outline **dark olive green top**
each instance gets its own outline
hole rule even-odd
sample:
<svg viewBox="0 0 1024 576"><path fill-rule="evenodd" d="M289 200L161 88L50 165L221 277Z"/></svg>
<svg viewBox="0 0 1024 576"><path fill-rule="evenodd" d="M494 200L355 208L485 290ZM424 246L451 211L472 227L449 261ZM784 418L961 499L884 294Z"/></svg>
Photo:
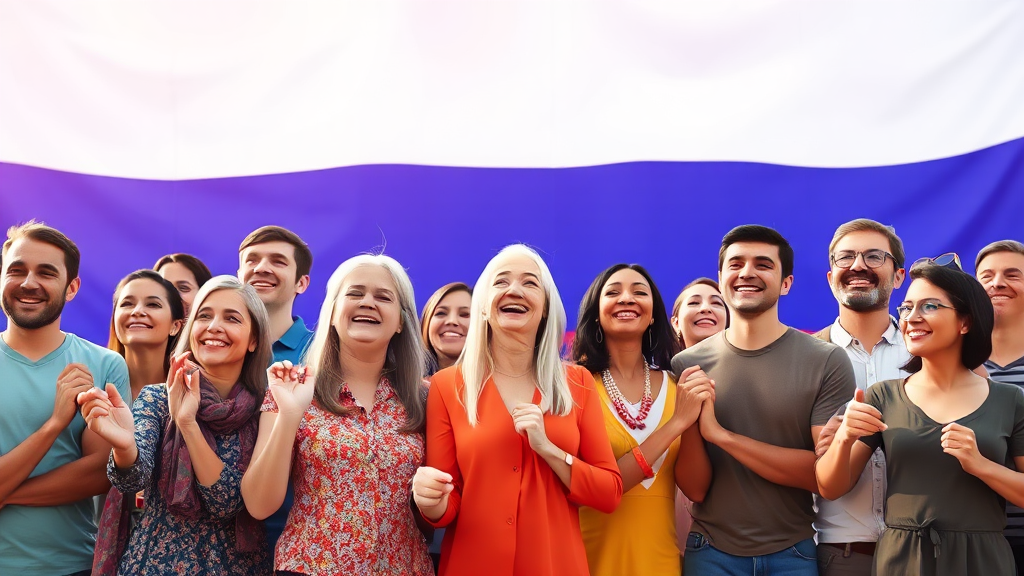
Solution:
<svg viewBox="0 0 1024 576"><path fill-rule="evenodd" d="M874 571L876 575L898 574L907 576L956 575L1012 576L1016 573L1012 552L1002 532L1006 523L1005 500L978 478L965 472L956 458L943 452L940 439L945 423L936 423L907 398L902 378L875 383L867 392L865 401L881 411L887 430L861 440L873 448L882 446L886 459L888 482L885 519L887 527L877 545ZM974 431L981 454L992 461L1010 465L1014 456L1024 456L1024 391L1015 386L989 380L989 395L979 408L956 422Z"/></svg>

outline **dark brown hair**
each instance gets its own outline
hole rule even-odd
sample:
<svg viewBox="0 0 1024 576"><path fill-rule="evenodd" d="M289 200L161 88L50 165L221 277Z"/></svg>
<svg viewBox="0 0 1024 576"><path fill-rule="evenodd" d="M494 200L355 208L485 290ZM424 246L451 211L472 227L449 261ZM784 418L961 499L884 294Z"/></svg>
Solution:
<svg viewBox="0 0 1024 576"><path fill-rule="evenodd" d="M67 286L78 277L81 255L77 245L61 232L41 222L31 220L20 225L12 226L7 230L7 239L3 244L0 253L0 267L2 267L3 258L7 253L14 241L24 238L46 243L59 248L64 254L65 266L67 274Z"/></svg>
<svg viewBox="0 0 1024 576"><path fill-rule="evenodd" d="M205 264L197 257L183 253L174 253L162 257L153 265L153 270L158 271L164 266L171 263L177 263L183 265L192 273L195 278L197 286L197 290L203 286L212 276L211 272Z"/></svg>

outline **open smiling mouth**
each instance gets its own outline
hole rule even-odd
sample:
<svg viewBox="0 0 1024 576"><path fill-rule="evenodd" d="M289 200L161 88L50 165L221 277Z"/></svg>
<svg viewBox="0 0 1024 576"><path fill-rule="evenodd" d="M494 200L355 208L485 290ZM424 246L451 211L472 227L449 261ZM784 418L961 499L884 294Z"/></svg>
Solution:
<svg viewBox="0 0 1024 576"><path fill-rule="evenodd" d="M528 310L525 306L518 304L509 304L501 307L499 309L501 312L511 314L525 314Z"/></svg>

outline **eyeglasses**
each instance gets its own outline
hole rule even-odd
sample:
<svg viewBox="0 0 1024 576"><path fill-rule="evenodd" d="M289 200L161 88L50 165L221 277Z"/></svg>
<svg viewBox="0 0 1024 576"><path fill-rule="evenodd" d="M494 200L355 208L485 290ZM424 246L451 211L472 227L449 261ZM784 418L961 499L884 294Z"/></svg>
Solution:
<svg viewBox="0 0 1024 576"><path fill-rule="evenodd" d="M918 308L921 316L926 317L932 315L942 308L951 309L955 310L955 308L938 302L930 301L918 302L916 306L901 305L895 309L900 319L905 321L912 315L915 308Z"/></svg>
<svg viewBox="0 0 1024 576"><path fill-rule="evenodd" d="M886 257L895 261L894 257L889 253L883 250L877 249L873 249L864 252L854 251L842 251L835 253L832 257L832 264L840 268L847 269L853 266L858 256L862 256L865 265L869 268L873 269L881 267L885 262Z"/></svg>
<svg viewBox="0 0 1024 576"><path fill-rule="evenodd" d="M934 258L922 258L915 261L912 267L921 264L931 264L963 272L963 268L959 256L955 253L951 252L940 255Z"/></svg>

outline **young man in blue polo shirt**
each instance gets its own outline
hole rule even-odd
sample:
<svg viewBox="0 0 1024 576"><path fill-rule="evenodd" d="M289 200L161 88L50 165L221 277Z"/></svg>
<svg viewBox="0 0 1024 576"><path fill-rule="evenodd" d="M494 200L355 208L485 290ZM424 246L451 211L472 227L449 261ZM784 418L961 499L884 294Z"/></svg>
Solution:
<svg viewBox="0 0 1024 576"><path fill-rule="evenodd" d="M305 325L301 317L293 316L293 307L296 296L303 293L309 286L312 254L307 244L295 233L278 226L264 226L252 232L244 239L239 248L239 260L238 279L254 287L266 307L269 316L271 337L274 341L273 348L274 362L287 360L298 365L313 334ZM276 543L282 532L293 500L291 485L280 509L265 521L268 542L272 554Z"/></svg>
<svg viewBox="0 0 1024 576"><path fill-rule="evenodd" d="M65 303L75 297L80 285L78 274L80 256L77 246L59 231L37 222L11 228L0 253L0 291L8 328L0 335L0 387L4 400L0 405L0 574L26 576L80 575L90 573L96 533L91 496L105 493L110 486L105 473L111 446L87 429L78 409L76 395L93 387L113 384L124 397L130 393L126 363L119 355L60 330L60 318Z"/></svg>

